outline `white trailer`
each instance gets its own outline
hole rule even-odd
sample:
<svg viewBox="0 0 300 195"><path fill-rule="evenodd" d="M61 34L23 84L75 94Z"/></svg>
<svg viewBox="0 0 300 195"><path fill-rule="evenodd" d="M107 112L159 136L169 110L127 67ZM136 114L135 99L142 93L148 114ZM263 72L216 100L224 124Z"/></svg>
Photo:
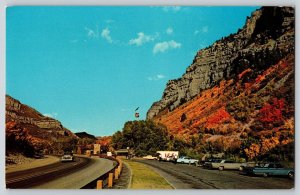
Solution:
<svg viewBox="0 0 300 195"><path fill-rule="evenodd" d="M158 158L158 160L165 161L176 161L178 159L179 155L179 151L158 151L157 150L156 155Z"/></svg>

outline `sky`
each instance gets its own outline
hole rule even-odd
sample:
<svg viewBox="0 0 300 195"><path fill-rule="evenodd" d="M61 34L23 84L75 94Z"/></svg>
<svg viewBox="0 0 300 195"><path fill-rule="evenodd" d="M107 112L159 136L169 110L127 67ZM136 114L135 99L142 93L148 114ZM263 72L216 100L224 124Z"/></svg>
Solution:
<svg viewBox="0 0 300 195"><path fill-rule="evenodd" d="M101 7L43 7L16 6L7 8L6 47L6 93L22 102L34 108L44 115L57 119L67 128L74 132L84 131L97 136L111 135L117 131L122 129L126 121L135 120L134 113L139 106L140 120L145 120L147 112L154 102L160 100L168 80L179 78L191 64L197 51L210 45L221 38L235 32L244 25L247 17L259 7L195 7L174 6L160 7L156 6L144 7L128 7L124 6L114 7L105 6Z"/></svg>

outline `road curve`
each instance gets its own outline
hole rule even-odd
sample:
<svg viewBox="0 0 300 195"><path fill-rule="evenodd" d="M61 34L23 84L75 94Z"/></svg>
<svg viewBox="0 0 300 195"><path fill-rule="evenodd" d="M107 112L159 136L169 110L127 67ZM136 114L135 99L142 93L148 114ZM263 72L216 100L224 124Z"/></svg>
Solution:
<svg viewBox="0 0 300 195"><path fill-rule="evenodd" d="M287 178L273 177L263 178L265 177L252 177L244 175L240 175L237 171L229 171L209 170L198 167L192 165L180 164L175 164L167 162L160 162L153 160L135 160L135 161L143 163L151 167L168 181L174 187L178 189L289 189L294 188L294 181Z"/></svg>
<svg viewBox="0 0 300 195"><path fill-rule="evenodd" d="M91 158L77 157L75 162L65 163L59 162L48 165L35 168L26 170L7 173L6 174L6 188L15 189L30 188L49 181L66 175L84 168L90 164L91 162Z"/></svg>
<svg viewBox="0 0 300 195"><path fill-rule="evenodd" d="M32 187L35 189L79 189L84 187L91 182L95 180L110 170L114 167L114 161L97 157L93 158L91 158L91 163L87 166L84 168L80 170L67 175L48 182Z"/></svg>

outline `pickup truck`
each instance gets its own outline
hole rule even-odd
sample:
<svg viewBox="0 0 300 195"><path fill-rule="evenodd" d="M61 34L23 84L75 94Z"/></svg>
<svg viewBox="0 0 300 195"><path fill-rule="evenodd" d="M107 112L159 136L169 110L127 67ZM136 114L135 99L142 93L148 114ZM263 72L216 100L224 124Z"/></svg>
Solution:
<svg viewBox="0 0 300 195"><path fill-rule="evenodd" d="M242 165L242 163L238 163L230 160L221 160L221 159L210 163L210 168L213 169L219 169L221 171L225 169L238 170L240 170Z"/></svg>

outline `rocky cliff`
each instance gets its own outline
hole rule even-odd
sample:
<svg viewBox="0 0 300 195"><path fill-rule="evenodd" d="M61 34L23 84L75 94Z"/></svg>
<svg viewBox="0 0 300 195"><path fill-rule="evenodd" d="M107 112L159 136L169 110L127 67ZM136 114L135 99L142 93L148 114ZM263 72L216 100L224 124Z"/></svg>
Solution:
<svg viewBox="0 0 300 195"><path fill-rule="evenodd" d="M181 78L169 81L163 93L162 99L152 105L147 114L147 119L151 119L163 111L170 111L195 97L202 91L216 86L220 81L234 78L243 71L249 68L253 69L256 74L260 74L264 70L270 65L276 63L285 56L294 51L294 20L294 9L290 7L264 7L252 13L251 17L247 18L244 27L237 32L219 40L207 48L200 50L196 55L193 61Z"/></svg>
<svg viewBox="0 0 300 195"><path fill-rule="evenodd" d="M34 154L34 150L47 150L46 154L47 153L57 153L72 142L76 142L74 140L79 138L69 130L64 127L59 121L49 117L44 116L36 110L7 95L6 96L6 143L7 153L16 152L27 154Z"/></svg>
<svg viewBox="0 0 300 195"><path fill-rule="evenodd" d="M251 17L247 18L245 26L236 33L217 41L209 47L199 51L193 61L181 78L169 81L160 101L154 103L147 114L147 118L163 124L167 127L171 141L169 144L171 149L178 150L189 155L196 154L223 153L230 157L234 156L256 160L280 160L293 162L294 156L294 146L295 76L295 46L294 9L289 7L264 7L252 13ZM185 148L179 141L185 144Z"/></svg>
<svg viewBox="0 0 300 195"><path fill-rule="evenodd" d="M9 121L15 121L19 123L23 123L28 124L35 125L40 128L45 129L63 129L63 128L62 124L58 121L52 118L44 116L40 113L32 108L26 105L22 104L17 100L7 95L6 96L6 120Z"/></svg>

